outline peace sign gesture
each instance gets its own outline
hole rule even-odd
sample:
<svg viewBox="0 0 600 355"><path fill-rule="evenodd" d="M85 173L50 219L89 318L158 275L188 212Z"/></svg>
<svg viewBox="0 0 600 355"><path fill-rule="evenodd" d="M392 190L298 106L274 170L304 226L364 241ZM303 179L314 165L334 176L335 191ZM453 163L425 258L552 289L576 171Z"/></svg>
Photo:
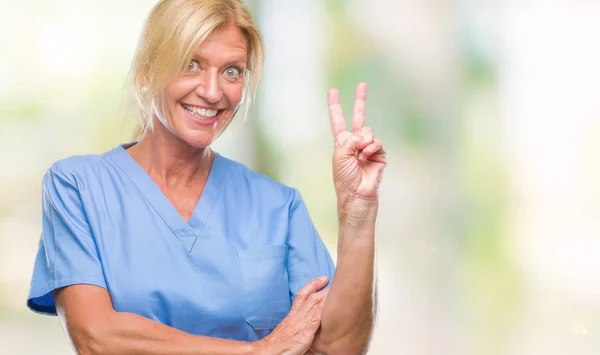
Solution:
<svg viewBox="0 0 600 355"><path fill-rule="evenodd" d="M383 170L387 164L385 151L380 140L374 138L373 130L369 127L364 127L365 119L365 107L367 95L367 83L359 83L357 87L352 116L352 132L348 132L340 103L340 96L337 89L331 89L328 94L328 99L330 115L330 119L335 145L333 156L333 177L338 199L359 198L369 199L377 197L377 190L383 174Z"/></svg>

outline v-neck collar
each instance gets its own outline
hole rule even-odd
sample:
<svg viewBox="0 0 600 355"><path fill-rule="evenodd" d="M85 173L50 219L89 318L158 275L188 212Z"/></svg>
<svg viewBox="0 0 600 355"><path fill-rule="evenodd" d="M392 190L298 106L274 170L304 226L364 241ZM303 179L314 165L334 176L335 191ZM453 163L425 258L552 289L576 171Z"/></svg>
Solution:
<svg viewBox="0 0 600 355"><path fill-rule="evenodd" d="M189 254L209 219L218 199L222 186L223 179L221 177L226 160L216 152L204 189L188 223L184 219L158 186L146 172L131 156L126 149L136 143L130 143L118 146L109 157L131 180L137 187L164 222L180 240Z"/></svg>

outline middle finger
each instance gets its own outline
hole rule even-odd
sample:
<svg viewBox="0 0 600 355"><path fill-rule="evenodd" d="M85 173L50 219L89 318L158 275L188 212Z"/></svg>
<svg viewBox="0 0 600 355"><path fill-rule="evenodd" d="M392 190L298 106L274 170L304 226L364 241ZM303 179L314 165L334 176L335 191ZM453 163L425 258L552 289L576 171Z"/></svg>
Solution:
<svg viewBox="0 0 600 355"><path fill-rule="evenodd" d="M354 104L352 115L352 129L354 133L360 132L364 126L365 118L365 110L367 94L368 87L366 83L362 82L357 85Z"/></svg>

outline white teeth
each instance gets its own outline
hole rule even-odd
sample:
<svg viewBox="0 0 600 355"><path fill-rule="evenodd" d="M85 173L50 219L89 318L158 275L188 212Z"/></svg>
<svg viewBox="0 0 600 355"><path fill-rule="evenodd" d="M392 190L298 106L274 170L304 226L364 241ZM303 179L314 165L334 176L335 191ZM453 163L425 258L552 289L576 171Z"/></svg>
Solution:
<svg viewBox="0 0 600 355"><path fill-rule="evenodd" d="M201 108L196 107L182 104L183 107L190 113L195 117L201 119L210 119L216 116L218 112L218 110L214 110Z"/></svg>

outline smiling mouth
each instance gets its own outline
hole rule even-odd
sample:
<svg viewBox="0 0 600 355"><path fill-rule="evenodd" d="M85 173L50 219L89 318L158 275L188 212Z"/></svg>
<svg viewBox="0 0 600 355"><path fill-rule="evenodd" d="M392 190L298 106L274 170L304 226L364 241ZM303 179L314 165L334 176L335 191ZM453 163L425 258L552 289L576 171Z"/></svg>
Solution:
<svg viewBox="0 0 600 355"><path fill-rule="evenodd" d="M216 117L223 110L217 109L206 109L184 104L180 105L193 116L201 120L210 120Z"/></svg>

